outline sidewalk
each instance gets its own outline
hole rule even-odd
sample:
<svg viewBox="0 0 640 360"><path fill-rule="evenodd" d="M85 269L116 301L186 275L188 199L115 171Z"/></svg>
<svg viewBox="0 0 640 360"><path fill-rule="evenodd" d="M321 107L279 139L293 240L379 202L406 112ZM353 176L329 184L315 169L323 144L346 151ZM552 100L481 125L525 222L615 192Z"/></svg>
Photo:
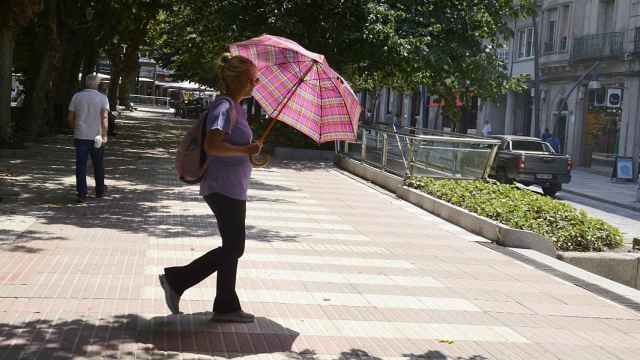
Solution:
<svg viewBox="0 0 640 360"><path fill-rule="evenodd" d="M572 181L568 184L564 184L562 191L618 206L631 210L640 211L640 202L636 202L638 183L612 182L610 177L595 173L583 168L577 168L572 171Z"/></svg>
<svg viewBox="0 0 640 360"><path fill-rule="evenodd" d="M240 262L238 286L244 309L259 316L255 325L227 325L208 323L215 290L215 275L185 293L180 306L185 315L168 317L157 275L163 267L185 263L221 243L214 220L195 186L184 186L174 178L172 151L180 134L191 121L135 113L120 123L119 137L110 140L106 162L110 196L73 205L73 154L70 139L57 138L11 165L10 181L21 194L20 203L0 203L0 233L7 235L0 252L0 359L37 358L208 359L214 356L228 358L251 356L261 359L437 360L536 359L640 359L640 314L478 244L483 239L340 173L331 164L281 163L254 171L247 210L247 249ZM15 225L5 210L34 219L32 223ZM9 161L0 157L0 169Z"/></svg>

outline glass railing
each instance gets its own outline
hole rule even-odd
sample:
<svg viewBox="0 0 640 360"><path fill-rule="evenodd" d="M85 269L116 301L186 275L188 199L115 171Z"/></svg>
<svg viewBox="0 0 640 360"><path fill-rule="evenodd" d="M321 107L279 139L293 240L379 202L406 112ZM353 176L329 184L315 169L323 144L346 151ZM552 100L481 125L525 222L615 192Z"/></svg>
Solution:
<svg viewBox="0 0 640 360"><path fill-rule="evenodd" d="M425 176L449 178L474 179L487 178L500 144L499 140L468 135L424 129L406 128L396 129L386 126L374 125L361 125L358 134L357 143L339 142L337 149L339 153L377 168L401 176Z"/></svg>

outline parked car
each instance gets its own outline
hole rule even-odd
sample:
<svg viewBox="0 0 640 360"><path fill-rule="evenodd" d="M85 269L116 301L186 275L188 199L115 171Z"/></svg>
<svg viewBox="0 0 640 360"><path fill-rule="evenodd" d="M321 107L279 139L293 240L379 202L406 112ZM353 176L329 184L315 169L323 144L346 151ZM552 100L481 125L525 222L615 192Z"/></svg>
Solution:
<svg viewBox="0 0 640 360"><path fill-rule="evenodd" d="M526 186L535 185L541 186L544 193L549 196L553 196L562 189L562 184L571 182L572 159L568 156L556 153L551 145L537 138L530 137L501 135L491 136L502 141L492 168L491 173L494 178L503 183L509 184L516 181Z"/></svg>

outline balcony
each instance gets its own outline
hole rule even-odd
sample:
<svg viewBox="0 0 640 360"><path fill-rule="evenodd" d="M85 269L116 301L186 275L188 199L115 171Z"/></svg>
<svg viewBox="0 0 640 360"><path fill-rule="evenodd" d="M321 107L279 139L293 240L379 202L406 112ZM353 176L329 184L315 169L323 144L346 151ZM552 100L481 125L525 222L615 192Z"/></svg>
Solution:
<svg viewBox="0 0 640 360"><path fill-rule="evenodd" d="M591 59L600 59L612 57L620 57L624 55L623 40L624 33L620 32L610 32L612 33L607 33L588 35L580 37L574 39L571 60L575 61Z"/></svg>

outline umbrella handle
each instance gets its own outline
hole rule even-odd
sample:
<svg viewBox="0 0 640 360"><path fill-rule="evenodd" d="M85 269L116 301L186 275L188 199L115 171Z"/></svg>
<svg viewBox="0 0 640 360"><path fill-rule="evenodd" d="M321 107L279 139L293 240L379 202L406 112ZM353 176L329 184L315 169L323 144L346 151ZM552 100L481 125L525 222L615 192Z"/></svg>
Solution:
<svg viewBox="0 0 640 360"><path fill-rule="evenodd" d="M271 154L263 153L265 154L259 153L258 154L250 155L249 159L252 164L256 167L263 167L269 164L272 158ZM271 131L276 122L276 118L271 118L270 122L267 127L261 135L259 139L257 140L263 144Z"/></svg>
<svg viewBox="0 0 640 360"><path fill-rule="evenodd" d="M275 118L271 118L270 122L267 127L261 135L259 139L257 140L264 144L265 141L276 122L276 120Z"/></svg>

